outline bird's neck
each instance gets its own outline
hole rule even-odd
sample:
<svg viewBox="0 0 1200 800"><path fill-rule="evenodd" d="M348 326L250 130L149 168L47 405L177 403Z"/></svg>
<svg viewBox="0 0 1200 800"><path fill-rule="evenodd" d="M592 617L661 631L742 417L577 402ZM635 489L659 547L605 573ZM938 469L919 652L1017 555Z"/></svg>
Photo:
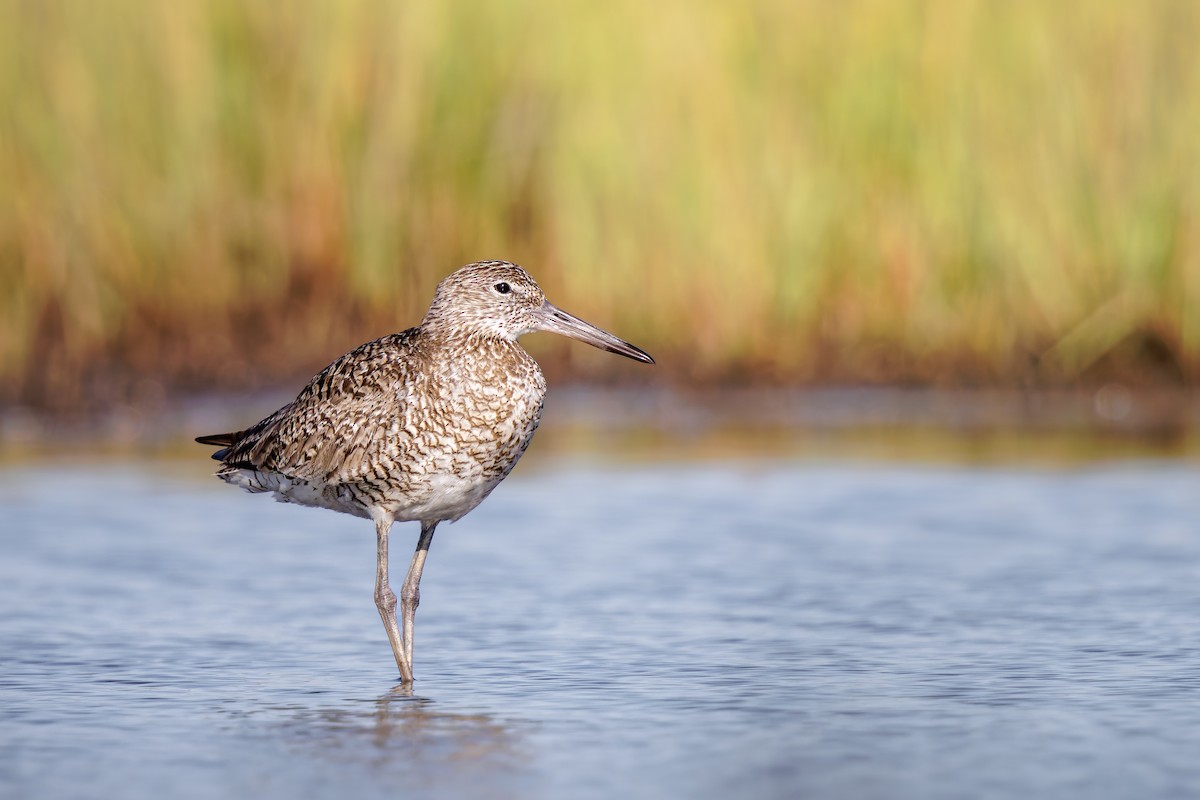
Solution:
<svg viewBox="0 0 1200 800"><path fill-rule="evenodd" d="M512 359L523 360L530 359L526 351L515 339L479 331L445 330L423 330L426 335L428 345L434 350L454 361L473 361L482 364L507 361Z"/></svg>

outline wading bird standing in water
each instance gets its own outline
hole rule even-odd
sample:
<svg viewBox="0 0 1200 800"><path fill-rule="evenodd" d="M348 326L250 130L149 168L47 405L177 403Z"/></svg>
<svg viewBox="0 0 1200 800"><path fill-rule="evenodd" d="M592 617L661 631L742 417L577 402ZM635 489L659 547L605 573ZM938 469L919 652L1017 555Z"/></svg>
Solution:
<svg viewBox="0 0 1200 800"><path fill-rule="evenodd" d="M221 462L217 477L251 492L272 492L280 501L335 510L374 520L377 537L376 601L404 684L413 682L413 628L423 564L437 524L457 520L477 506L512 469L531 441L542 411L546 383L538 365L516 341L533 330L559 333L647 364L655 363L646 352L553 306L526 271L512 263L488 260L460 268L442 281L420 326L367 343L339 358L311 380L294 401L244 431L199 437L199 443L222 447L212 457ZM388 579L388 533L395 521L420 521L419 541L400 594L401 630L396 619L397 600Z"/></svg>

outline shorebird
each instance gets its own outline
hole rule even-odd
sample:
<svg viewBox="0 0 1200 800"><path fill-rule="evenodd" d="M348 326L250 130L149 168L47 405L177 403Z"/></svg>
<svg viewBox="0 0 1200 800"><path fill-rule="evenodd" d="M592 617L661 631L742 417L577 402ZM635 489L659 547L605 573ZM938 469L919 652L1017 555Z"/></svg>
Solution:
<svg viewBox="0 0 1200 800"><path fill-rule="evenodd" d="M367 343L334 361L308 383L295 400L244 431L197 437L199 443L222 447L211 456L222 463L216 477L253 493L272 493L278 501L334 510L373 520L377 538L376 602L404 685L413 683L413 629L424 562L437 524L458 520L477 506L511 471L528 446L540 420L546 385L541 369L516 340L533 331L553 331L650 365L655 361L643 350L552 305L532 277L521 266L503 261L485 261L464 266L442 280L420 325ZM397 600L388 577L388 534L396 521L420 521L418 543L400 594L400 627L396 615Z"/></svg>

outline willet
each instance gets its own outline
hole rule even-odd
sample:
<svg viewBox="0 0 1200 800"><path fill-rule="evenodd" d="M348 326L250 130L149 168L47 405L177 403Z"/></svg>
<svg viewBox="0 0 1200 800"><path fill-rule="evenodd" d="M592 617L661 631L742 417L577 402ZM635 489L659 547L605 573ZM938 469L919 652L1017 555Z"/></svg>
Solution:
<svg viewBox="0 0 1200 800"><path fill-rule="evenodd" d="M516 341L533 330L559 333L648 364L655 363L646 352L553 306L526 270L505 261L485 261L462 267L440 282L428 310L419 326L364 344L333 362L312 380L292 402L244 431L199 437L198 442L222 447L212 457L221 462L217 477L251 492L272 492L278 501L330 509L372 519L378 536L375 597L404 685L413 682L413 630L422 570L435 529L440 522L457 520L476 507L510 472L531 441L540 419L546 384L539 366ZM400 594L401 630L396 621L397 600L388 579L388 534L395 521L420 521L418 544Z"/></svg>

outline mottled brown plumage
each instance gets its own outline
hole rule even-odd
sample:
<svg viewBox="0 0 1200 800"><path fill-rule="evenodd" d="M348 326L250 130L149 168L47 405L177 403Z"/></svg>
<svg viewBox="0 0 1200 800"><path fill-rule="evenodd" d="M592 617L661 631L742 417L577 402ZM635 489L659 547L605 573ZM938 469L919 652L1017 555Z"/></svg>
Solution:
<svg viewBox="0 0 1200 800"><path fill-rule="evenodd" d="M425 555L437 523L459 519L482 501L511 470L528 445L540 419L546 383L539 367L517 342L519 336L538 329L558 332L646 363L654 362L645 352L552 306L525 270L508 262L492 261L467 265L443 280L420 326L372 341L339 358L314 378L293 402L244 431L200 437L199 442L223 447L213 457L222 462L217 477L252 492L271 492L281 501L331 509L375 520L378 546L376 599L404 683L412 682L412 627ZM394 599L387 578L387 536L393 521L421 521L421 537L401 595L404 633L397 628Z"/></svg>

